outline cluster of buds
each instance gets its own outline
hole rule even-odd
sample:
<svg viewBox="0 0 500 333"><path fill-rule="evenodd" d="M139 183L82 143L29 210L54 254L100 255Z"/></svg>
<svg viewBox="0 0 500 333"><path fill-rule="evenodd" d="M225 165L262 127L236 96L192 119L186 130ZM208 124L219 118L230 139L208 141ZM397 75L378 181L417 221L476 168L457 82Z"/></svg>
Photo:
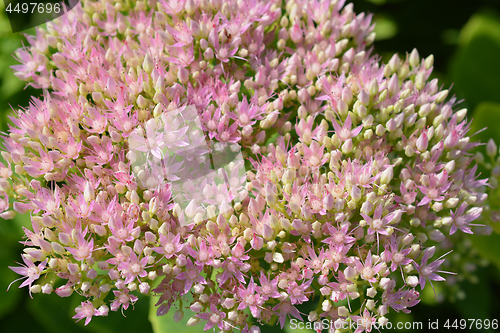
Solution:
<svg viewBox="0 0 500 333"><path fill-rule="evenodd" d="M89 320L125 308L137 301L137 293L159 296L157 315L165 315L174 305L178 321L188 306L193 313L188 326L204 321L204 329L259 331L259 324L280 323L283 328L288 317L303 318L296 305L320 299L317 309L307 314L310 322L327 318L342 327L351 322L359 323L357 332L370 331L374 322L386 323L389 310L408 312L419 302L419 291L428 283L441 280L445 258L435 258L436 246L455 233L470 233L487 197L485 179L477 179L469 136L465 110L454 111L455 101L430 78L434 57L422 59L415 49L402 60L397 54L385 65L370 49L375 37L370 15L358 14L342 0L239 1L203 0L85 1L28 39L30 45L15 54L21 64L13 67L17 77L46 92L17 113L5 138L0 169L0 217L12 218L17 214L31 213L32 230L25 229L24 266L11 268L22 276L31 293L55 293L64 298L76 292L85 297L73 318Z"/></svg>

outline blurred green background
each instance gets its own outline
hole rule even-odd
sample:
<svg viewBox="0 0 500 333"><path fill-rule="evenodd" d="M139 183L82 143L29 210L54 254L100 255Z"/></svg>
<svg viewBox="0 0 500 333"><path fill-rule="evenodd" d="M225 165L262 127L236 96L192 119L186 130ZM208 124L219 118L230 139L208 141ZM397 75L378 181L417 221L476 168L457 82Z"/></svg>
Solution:
<svg viewBox="0 0 500 333"><path fill-rule="evenodd" d="M377 36L375 51L387 62L396 51L403 58L416 47L422 58L434 53L435 59L434 77L439 78L441 84L463 101L458 107L469 109L468 118L474 118L473 129L479 129L488 125L488 129L475 137L484 142L491 136L500 142L500 0L354 0L354 11L374 13ZM19 281L7 292L7 285L17 277L8 267L20 260L22 231L20 226L29 224L29 217L18 216L14 220L6 221L0 220L0 333L11 333L20 331L44 333L89 332L101 333L128 332L201 332L203 325L186 328L187 312L181 324L172 321L173 312L157 320L154 307L149 307L150 301L144 297L135 306L135 310L126 310L124 319L121 313L110 313L109 318L95 318L84 328L83 321L75 324L71 317L80 300L78 295L63 299L53 295L35 295L31 301L26 288L18 289ZM477 268L456 285L448 289L444 298L440 288L449 288L443 284L436 284L438 296L435 300L432 289L428 288L424 291L421 303L414 308L410 315L396 314L391 317L391 322L405 321L418 321L423 323L424 331L430 331L427 327L428 322L439 320L440 332L446 319L500 319L500 310L496 297L500 296L500 235L494 232L491 236L474 235L470 252L478 254L492 264ZM27 106L30 96L39 96L40 92L30 87L25 88L23 83L15 77L9 67L17 62L10 55L24 43L22 34L12 34L4 11L3 2L0 0L0 131L5 132L11 107ZM468 244L455 244L455 255L460 256L460 249ZM275 327L269 327L264 331L273 332L280 331ZM403 332L417 332L410 329ZM287 332L295 332L288 327Z"/></svg>

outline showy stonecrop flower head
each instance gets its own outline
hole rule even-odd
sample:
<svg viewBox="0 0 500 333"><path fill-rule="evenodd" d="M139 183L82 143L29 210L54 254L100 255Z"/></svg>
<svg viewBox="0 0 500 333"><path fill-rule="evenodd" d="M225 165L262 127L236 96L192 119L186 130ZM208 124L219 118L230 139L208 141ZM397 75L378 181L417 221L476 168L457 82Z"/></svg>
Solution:
<svg viewBox="0 0 500 333"><path fill-rule="evenodd" d="M113 2L88 0L27 39L31 45L17 51L16 75L33 86L47 91L13 116L9 134L4 136L0 176L2 217L11 218L17 213L31 213L32 229L26 231L25 267L12 269L23 276L32 293L55 293L64 298L77 291L83 298L74 318L89 320L126 308L138 300L136 294L159 295L157 315L164 315L175 305L178 320L188 306L196 315L187 321L191 326L203 321L204 329L258 331L258 323L285 323L288 317L303 318L296 306L319 299L318 309L308 314L312 321L326 318L342 323L363 319L366 324L357 331L368 330L391 310L409 312L419 301L420 288L441 280L447 257L436 259L434 245L460 233L471 233L486 198L487 179L479 179L470 150L477 145L469 141L466 110L455 111L455 99L440 89L436 79L430 80L434 57L421 59L416 49L402 59L396 54L384 65L370 47L375 37L370 15L358 14L341 0L241 1L208 0Z"/></svg>

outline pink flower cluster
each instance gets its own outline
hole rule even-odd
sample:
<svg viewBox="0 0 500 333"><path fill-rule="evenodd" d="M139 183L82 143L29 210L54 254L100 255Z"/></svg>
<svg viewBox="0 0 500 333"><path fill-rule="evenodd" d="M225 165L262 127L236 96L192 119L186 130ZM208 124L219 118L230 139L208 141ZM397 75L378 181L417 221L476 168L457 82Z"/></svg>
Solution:
<svg viewBox="0 0 500 333"><path fill-rule="evenodd" d="M342 323L363 319L367 324L356 329L370 331L375 319L383 324L390 309L406 312L420 301L417 287L445 279L439 275L445 259L432 260L436 244L455 232L469 232L486 199L484 179L478 179L470 150L476 146L467 136L466 110L454 111L455 99L439 88L437 80L429 80L434 58L420 59L416 49L403 60L396 54L384 65L370 47L375 37L370 15L358 14L342 0L251 0L103 1L86 1L27 39L31 45L17 51L16 75L34 87L47 89L42 98L33 98L30 105L13 116L9 135L4 136L3 162L0 166L1 218L12 218L16 213L31 214L32 230L26 229L25 266L11 268L25 278L21 286L29 286L31 293L55 293L64 298L76 291L87 299L76 308L75 319L90 319L126 308L138 300L136 293L159 296L157 315L166 314L174 305L178 321L188 306L195 314L187 325L204 322L204 329L259 331L258 323L280 323L283 327L288 317L303 318L296 305L320 299L317 310L307 314L310 321L326 318ZM139 150L162 162L170 135L176 136L175 150L204 141L181 125L156 133L158 123L170 114L183 112L195 106L206 140L227 145L237 143L247 160L247 171L242 190L224 192L217 183L204 183L207 194L222 192L224 199L211 201L196 208L177 205L172 190L175 176L160 182L144 182L146 172L133 163L129 145L134 138ZM187 165L186 160L170 164L162 166L175 173ZM137 128L153 134L154 140L137 138ZM230 174L229 184L243 181L239 174ZM218 214L212 206L223 205Z"/></svg>

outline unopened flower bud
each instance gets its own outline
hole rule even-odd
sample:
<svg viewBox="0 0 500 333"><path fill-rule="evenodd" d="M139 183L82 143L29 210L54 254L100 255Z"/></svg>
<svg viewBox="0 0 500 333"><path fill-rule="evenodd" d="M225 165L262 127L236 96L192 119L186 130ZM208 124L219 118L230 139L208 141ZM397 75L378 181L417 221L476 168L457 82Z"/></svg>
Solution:
<svg viewBox="0 0 500 333"><path fill-rule="evenodd" d="M338 315L341 317L347 317L349 314L350 313L348 309L344 306L340 306L339 308L338 306L337 312L338 310Z"/></svg>
<svg viewBox="0 0 500 333"><path fill-rule="evenodd" d="M459 140L458 134L457 134L456 130L453 130L446 138L444 142L444 145L446 149L451 149L455 147L458 144Z"/></svg>
<svg viewBox="0 0 500 333"><path fill-rule="evenodd" d="M487 155L493 158L495 157L497 153L497 149L498 149L496 144L495 143L493 139L489 139L488 144L487 142L486 152L487 150Z"/></svg>
<svg viewBox="0 0 500 333"><path fill-rule="evenodd" d="M254 325L250 327L249 332L250 333L261 333L261 331L260 327Z"/></svg>
<svg viewBox="0 0 500 333"><path fill-rule="evenodd" d="M178 321L182 320L183 316L184 316L184 312L181 310L177 310L174 314L173 318L175 322L180 322Z"/></svg>
<svg viewBox="0 0 500 333"><path fill-rule="evenodd" d="M143 62L142 66L145 72L149 74L153 71L154 67L154 65L153 61L147 52Z"/></svg>
<svg viewBox="0 0 500 333"><path fill-rule="evenodd" d="M465 117L467 113L467 109L462 109L456 112L457 119L457 123L461 122Z"/></svg>
<svg viewBox="0 0 500 333"><path fill-rule="evenodd" d="M352 281L355 277L356 275L355 269L349 266L344 270L344 271L345 278Z"/></svg>
<svg viewBox="0 0 500 333"><path fill-rule="evenodd" d="M393 132L397 129L396 120L395 122L394 118L392 118L386 123L386 127L387 131L392 132Z"/></svg>
<svg viewBox="0 0 500 333"><path fill-rule="evenodd" d="M252 249L256 250L256 251L260 250L263 246L264 242L262 237L258 237L254 235L250 242ZM272 234L270 238L268 234L265 235L267 235L270 240L272 236Z"/></svg>
<svg viewBox="0 0 500 333"><path fill-rule="evenodd" d="M412 287L416 287L418 285L419 281L418 277L414 275L411 275L407 277L406 281L408 285Z"/></svg>
<svg viewBox="0 0 500 333"><path fill-rule="evenodd" d="M31 286L30 291L32 293L40 293L42 290L41 286L38 284L36 284Z"/></svg>
<svg viewBox="0 0 500 333"><path fill-rule="evenodd" d="M373 209L373 204L369 201L365 201L362 205L360 211L362 213L366 215L369 215Z"/></svg>
<svg viewBox="0 0 500 333"><path fill-rule="evenodd" d="M432 54L428 56L425 60L425 68L427 69L429 69L433 66L434 62L434 57Z"/></svg>
<svg viewBox="0 0 500 333"><path fill-rule="evenodd" d="M55 290L56 294L60 297L69 297L73 293L73 289L72 287L67 285L63 285Z"/></svg>
<svg viewBox="0 0 500 333"><path fill-rule="evenodd" d="M370 82L369 89L369 93L370 97L372 97L376 95L379 91L379 87L378 82L376 78L375 78Z"/></svg>
<svg viewBox="0 0 500 333"><path fill-rule="evenodd" d="M381 179L381 184L389 184L392 179L394 175L393 167L392 166L388 166L383 172L380 179Z"/></svg>
<svg viewBox="0 0 500 333"><path fill-rule="evenodd" d="M378 136L380 136L384 135L385 131L386 131L385 127L381 124L378 124L376 128L375 134Z"/></svg>
<svg viewBox="0 0 500 333"><path fill-rule="evenodd" d="M388 90L389 96L393 96L399 89L399 82L398 78L396 74L393 74L388 84Z"/></svg>
<svg viewBox="0 0 500 333"><path fill-rule="evenodd" d="M355 201L359 201L361 197L361 189L355 185L354 185L351 190L350 192L351 198Z"/></svg>
<svg viewBox="0 0 500 333"><path fill-rule="evenodd" d="M394 280L393 280L389 278L382 278L380 281L380 287L384 290L389 290L393 288L394 288L395 284Z"/></svg>
<svg viewBox="0 0 500 333"><path fill-rule="evenodd" d="M438 242L442 242L446 237L445 236L440 230L434 229L429 234L429 238L434 241Z"/></svg>
<svg viewBox="0 0 500 333"><path fill-rule="evenodd" d="M409 58L409 62L412 67L416 67L419 65L420 61L420 59L418 51L415 49L413 49L411 53Z"/></svg>
<svg viewBox="0 0 500 333"><path fill-rule="evenodd" d="M367 296L372 297L372 298L376 296L377 292L375 288L371 287L372 288L368 288L366 292L367 294Z"/></svg>
<svg viewBox="0 0 500 333"><path fill-rule="evenodd" d="M440 103L444 102L444 101L447 97L449 93L449 91L448 90L444 90L440 92L439 92L434 102L436 103Z"/></svg>
<svg viewBox="0 0 500 333"><path fill-rule="evenodd" d="M352 152L354 147L352 140L353 139L349 139L345 141L341 148L341 149L344 154L348 154Z"/></svg>
<svg viewBox="0 0 500 333"><path fill-rule="evenodd" d="M197 317L191 317L187 322L186 326L193 326L197 325L200 321L201 320Z"/></svg>
<svg viewBox="0 0 500 333"><path fill-rule="evenodd" d="M189 80L189 73L187 69L182 67L178 69L177 76L180 82L184 84L186 84Z"/></svg>
<svg viewBox="0 0 500 333"><path fill-rule="evenodd" d="M454 171L455 167L455 160L452 160L448 162L445 165L444 170L449 174L450 174Z"/></svg>
<svg viewBox="0 0 500 333"><path fill-rule="evenodd" d="M419 151L423 152L427 150L428 145L429 141L428 143L427 131L423 131L419 138L417 139L416 146Z"/></svg>
<svg viewBox="0 0 500 333"><path fill-rule="evenodd" d="M233 298L227 298L223 301L222 305L224 308L229 309L233 308L235 304L235 299Z"/></svg>
<svg viewBox="0 0 500 333"><path fill-rule="evenodd" d="M369 103L369 99L370 97L368 93L366 91L362 90L361 90L358 95L358 99L362 105L366 107Z"/></svg>
<svg viewBox="0 0 500 333"><path fill-rule="evenodd" d="M210 47L208 48L204 51L203 56L206 61L208 61L212 59L213 59L214 55L214 52L213 51Z"/></svg>
<svg viewBox="0 0 500 333"><path fill-rule="evenodd" d="M45 294L51 294L53 290L53 286L50 284L46 284L41 287L41 292Z"/></svg>
<svg viewBox="0 0 500 333"><path fill-rule="evenodd" d="M328 193L323 199L323 205L324 209L328 211L329 210L333 209L335 201L333 195L330 193Z"/></svg>

